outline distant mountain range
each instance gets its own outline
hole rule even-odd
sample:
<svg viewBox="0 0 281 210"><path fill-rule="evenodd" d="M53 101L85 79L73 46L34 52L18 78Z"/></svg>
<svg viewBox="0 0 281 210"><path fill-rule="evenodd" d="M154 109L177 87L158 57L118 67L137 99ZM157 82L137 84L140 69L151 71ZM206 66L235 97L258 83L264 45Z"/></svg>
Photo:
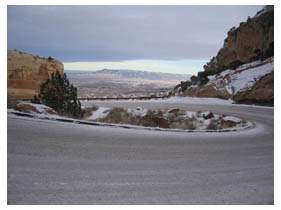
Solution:
<svg viewBox="0 0 281 210"><path fill-rule="evenodd" d="M72 74L76 74L76 76L83 75L81 74L86 75L85 74L90 76L99 75L106 75L109 77L111 76L115 78L129 79L133 79L154 80L174 80L183 81L188 79L192 76L188 74L175 74L171 73L151 72L147 71L129 70L125 70L105 69L101 69L103 70L95 71L72 71L68 70L64 71L69 75Z"/></svg>

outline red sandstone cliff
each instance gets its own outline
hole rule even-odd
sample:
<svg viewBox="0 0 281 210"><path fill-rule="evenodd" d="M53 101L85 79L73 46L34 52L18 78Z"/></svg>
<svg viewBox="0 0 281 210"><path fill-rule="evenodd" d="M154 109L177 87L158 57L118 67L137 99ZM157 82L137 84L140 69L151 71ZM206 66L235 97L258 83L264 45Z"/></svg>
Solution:
<svg viewBox="0 0 281 210"><path fill-rule="evenodd" d="M34 95L39 93L41 84L46 81L50 77L52 73L55 73L57 69L63 75L64 68L63 64L59 61L51 58L43 58L38 56L34 56L30 54L13 50L8 50L7 60L7 80L8 98L13 99L30 99L34 97Z"/></svg>

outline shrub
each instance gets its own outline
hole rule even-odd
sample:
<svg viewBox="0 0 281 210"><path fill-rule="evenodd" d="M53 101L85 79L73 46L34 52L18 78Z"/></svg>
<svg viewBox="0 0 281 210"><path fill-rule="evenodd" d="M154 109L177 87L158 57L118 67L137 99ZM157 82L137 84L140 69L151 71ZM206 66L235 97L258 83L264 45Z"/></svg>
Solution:
<svg viewBox="0 0 281 210"><path fill-rule="evenodd" d="M118 124L136 124L137 119L135 118L129 113L124 109L122 108L115 108L111 109L107 116L99 121L103 122Z"/></svg>
<svg viewBox="0 0 281 210"><path fill-rule="evenodd" d="M150 109L149 109L146 114L147 117L154 117L155 115L155 111Z"/></svg>
<svg viewBox="0 0 281 210"><path fill-rule="evenodd" d="M218 121L216 120L211 120L210 124L207 126L207 129L210 130L217 130L218 128Z"/></svg>
<svg viewBox="0 0 281 210"><path fill-rule="evenodd" d="M201 79L200 77L200 84L198 85L202 86L208 83L209 81L210 80L206 77L202 77Z"/></svg>
<svg viewBox="0 0 281 210"><path fill-rule="evenodd" d="M192 84L192 85L196 85L197 81L198 81L197 77L193 75L190 79Z"/></svg>
<svg viewBox="0 0 281 210"><path fill-rule="evenodd" d="M180 85L182 93L183 92L188 88L188 87L192 85L192 82L187 80L188 81L181 81Z"/></svg>
<svg viewBox="0 0 281 210"><path fill-rule="evenodd" d="M198 118L202 117L202 112L201 111L197 111L196 114L196 116L193 116Z"/></svg>
<svg viewBox="0 0 281 210"><path fill-rule="evenodd" d="M155 114L155 117L163 117L163 111L159 109Z"/></svg>
<svg viewBox="0 0 281 210"><path fill-rule="evenodd" d="M237 125L238 123L235 122L230 120L222 120L220 126L221 129L230 128L231 128Z"/></svg>
<svg viewBox="0 0 281 210"><path fill-rule="evenodd" d="M168 120L172 123L176 121L176 114L174 113L169 113L168 116Z"/></svg>
<svg viewBox="0 0 281 210"><path fill-rule="evenodd" d="M157 125L155 121L153 121L153 117L151 117L147 115L143 117L142 117L140 121L140 125L147 127L157 127Z"/></svg>
<svg viewBox="0 0 281 210"><path fill-rule="evenodd" d="M197 125L198 121L194 115L192 118L188 118L183 120L176 120L170 123L173 123L171 124L171 128L177 129L194 130L198 128L198 123Z"/></svg>
<svg viewBox="0 0 281 210"><path fill-rule="evenodd" d="M192 78L193 82L194 80L196 85L197 84L201 86L204 85L209 82L208 76L212 75L214 73L211 71L200 71L202 72L198 72L197 77L198 78Z"/></svg>
<svg viewBox="0 0 281 210"><path fill-rule="evenodd" d="M84 116L82 117L86 118L91 116L94 111L98 110L98 106L94 105L91 106L93 107L88 107L84 109Z"/></svg>
<svg viewBox="0 0 281 210"><path fill-rule="evenodd" d="M242 126L246 126L248 122L247 120L243 119L242 122Z"/></svg>
<svg viewBox="0 0 281 210"><path fill-rule="evenodd" d="M48 58L49 62L50 61L54 60L54 57L53 59L50 55Z"/></svg>
<svg viewBox="0 0 281 210"><path fill-rule="evenodd" d="M157 125L155 121L152 119L155 117L159 117L163 116L163 114L161 110L158 111L158 113L154 110L149 109L144 117L141 118L140 123L142 126L149 127L147 126L152 127L156 127Z"/></svg>
<svg viewBox="0 0 281 210"><path fill-rule="evenodd" d="M236 61L232 61L230 64L229 63L227 67L232 70L234 70L239 67L239 66L245 64L239 60L234 60Z"/></svg>
<svg viewBox="0 0 281 210"><path fill-rule="evenodd" d="M187 129L192 130L193 130L197 129L196 122L192 121L191 122L185 121L185 123L187 127Z"/></svg>
<svg viewBox="0 0 281 210"><path fill-rule="evenodd" d="M181 88L181 84L179 84L175 86L174 89L175 90L177 90L180 86Z"/></svg>

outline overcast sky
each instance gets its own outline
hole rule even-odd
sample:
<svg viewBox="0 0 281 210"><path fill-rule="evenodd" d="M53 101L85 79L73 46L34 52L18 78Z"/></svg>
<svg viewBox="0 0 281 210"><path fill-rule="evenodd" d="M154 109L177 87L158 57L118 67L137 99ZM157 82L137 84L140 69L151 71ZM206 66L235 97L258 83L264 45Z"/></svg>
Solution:
<svg viewBox="0 0 281 210"><path fill-rule="evenodd" d="M15 49L46 57L51 56L63 62L66 70L96 70L104 68L119 69L135 69L153 71L192 73L203 70L203 66L211 57L216 55L218 51L222 46L228 30L233 26L238 26L240 22L246 21L248 16L253 16L264 6L8 6L8 49Z"/></svg>

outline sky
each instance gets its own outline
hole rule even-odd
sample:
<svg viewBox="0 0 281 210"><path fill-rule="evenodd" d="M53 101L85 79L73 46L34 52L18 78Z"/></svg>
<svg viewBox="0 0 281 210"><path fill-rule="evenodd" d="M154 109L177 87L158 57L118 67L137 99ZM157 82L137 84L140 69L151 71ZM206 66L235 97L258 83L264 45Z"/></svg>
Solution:
<svg viewBox="0 0 281 210"><path fill-rule="evenodd" d="M112 69L126 69L176 73L195 74L203 69L204 64L217 54L223 43L229 29L234 26L239 26L240 22L246 21L248 16L253 17L264 6L154 6L13 6L9 5L7 13L7 25L8 49L15 49L44 57L50 56L63 62L65 70L89 70Z"/></svg>

